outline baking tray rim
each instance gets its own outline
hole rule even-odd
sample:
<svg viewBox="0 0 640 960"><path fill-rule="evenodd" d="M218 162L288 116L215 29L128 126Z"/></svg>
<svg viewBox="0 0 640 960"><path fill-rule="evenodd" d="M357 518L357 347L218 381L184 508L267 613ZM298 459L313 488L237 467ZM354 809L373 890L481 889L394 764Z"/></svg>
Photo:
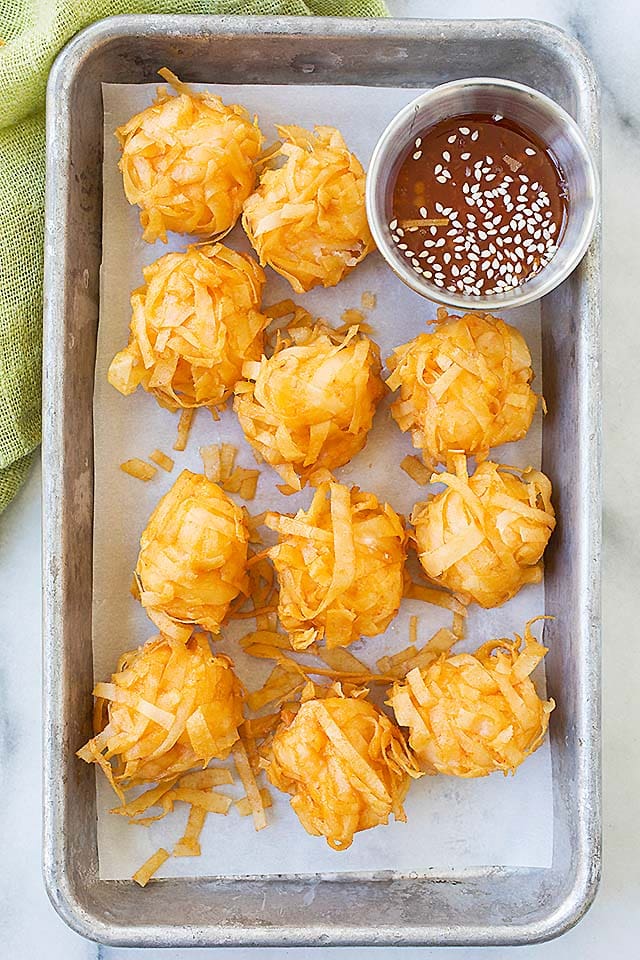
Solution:
<svg viewBox="0 0 640 960"><path fill-rule="evenodd" d="M580 571L582 587L589 599L586 617L596 660L588 665L589 695L585 708L582 761L589 822L579 821L578 856L569 887L546 916L527 923L465 927L458 936L453 928L426 923L409 927L389 926L376 931L368 927L329 928L324 926L299 928L208 924L184 928L126 924L118 926L87 910L79 899L63 866L64 840L59 829L61 794L57 776L62 739L51 734L60 730L61 718L56 712L55 693L62 683L56 656L56 636L62 613L58 580L46 578L61 565L59 498L64 488L60 468L65 413L58 410L57 391L66 345L56 326L56 304L64 303L64 274L65 254L52 243L57 214L64 220L64 195L54 174L57 169L54 141L69 146L69 130L62 130L57 105L63 103L75 68L98 47L124 35L182 36L188 38L205 34L294 36L307 35L405 37L408 32L447 30L449 39L470 29L479 41L497 29L511 40L526 37L551 42L573 60L589 100L592 146L599 151L598 83L594 68L580 43L560 28L536 19L455 20L422 18L410 20L327 17L259 17L224 15L119 15L99 21L79 32L56 58L47 85L47 155L43 401L43 654L46 668L43 672L44 768L43 811L43 877L49 898L62 919L83 937L114 945L254 945L364 945L401 943L405 945L511 945L538 942L556 937L575 925L592 904L600 880L600 591L601 391L599 309L600 287L600 229L596 233L589 251L591 268L586 280L589 319L587 334L595 364L589 369L580 394L592 443L585 473L595 496L587 505L588 554ZM507 867L455 871L456 877L510 872ZM93 879L91 885L123 883ZM433 876L447 876L443 870Z"/></svg>

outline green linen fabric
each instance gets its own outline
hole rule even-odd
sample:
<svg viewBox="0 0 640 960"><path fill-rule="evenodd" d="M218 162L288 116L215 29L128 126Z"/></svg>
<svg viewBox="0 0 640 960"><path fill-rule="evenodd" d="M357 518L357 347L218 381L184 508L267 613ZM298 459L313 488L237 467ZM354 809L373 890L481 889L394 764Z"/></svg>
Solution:
<svg viewBox="0 0 640 960"><path fill-rule="evenodd" d="M40 442L41 418L41 369L45 148L44 100L48 72L58 52L79 29L107 16L126 13L160 14L165 13L214 14L383 16L387 13L383 0L163 0L0 0L0 512L7 506L26 476L35 450Z"/></svg>

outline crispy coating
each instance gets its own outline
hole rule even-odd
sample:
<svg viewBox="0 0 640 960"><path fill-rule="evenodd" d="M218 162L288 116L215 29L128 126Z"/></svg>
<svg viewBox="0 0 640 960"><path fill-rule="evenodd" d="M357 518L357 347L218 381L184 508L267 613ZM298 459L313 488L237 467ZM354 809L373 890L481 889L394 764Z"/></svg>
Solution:
<svg viewBox="0 0 640 960"><path fill-rule="evenodd" d="M362 636L373 636L383 632L398 611L403 593L406 550L406 534L401 519L388 504L380 504L375 495L334 483L319 486L308 511L300 509L295 517L270 513L265 518L266 525L279 532L278 543L270 551L280 584L278 616L295 649L303 649L315 641L324 639L328 647L345 646Z"/></svg>
<svg viewBox="0 0 640 960"><path fill-rule="evenodd" d="M489 641L472 654L442 655L434 664L411 670L405 679L393 685L388 702L393 708L397 722L408 729L409 744L424 771L468 778L485 776L495 771L512 772L543 742L555 701L539 698L530 675L548 651L531 634L528 622L524 639Z"/></svg>
<svg viewBox="0 0 640 960"><path fill-rule="evenodd" d="M394 351L386 364L392 372L387 381L389 388L401 391L390 409L401 430L411 432L413 445L421 450L425 464L431 468L440 463L447 463L449 452L455 449L484 460L492 447L524 437L530 426L539 399L530 386L533 376L530 353L523 337L514 327L488 314L469 313L462 317L449 316L441 309L437 327L433 332L423 333Z"/></svg>
<svg viewBox="0 0 640 960"><path fill-rule="evenodd" d="M462 455L454 455L455 473L436 473L431 480L445 484L445 490L415 507L412 516L420 562L429 579L486 608L500 606L516 594L524 584L541 582L543 570L542 556L555 525L555 515L551 500L551 482L541 472L530 469L519 471L487 461L480 464L470 478L467 473L466 458Z"/></svg>
<svg viewBox="0 0 640 960"><path fill-rule="evenodd" d="M131 299L132 315L128 345L115 356L108 370L108 380L121 394L130 395L139 386L153 394L161 405L170 409L223 406L241 375L243 362L261 357L264 340L263 333L270 320L259 311L265 275L254 259L219 244L190 246L184 253L168 253L144 269L145 284L132 292Z"/></svg>
<svg viewBox="0 0 640 960"><path fill-rule="evenodd" d="M305 292L318 285L333 287L375 248L368 225L365 208L365 173L359 161L348 149L339 131L332 127L316 126L313 133L297 126L278 126L278 130L282 143L270 158L270 164L285 163L277 166L268 166L261 175L258 187L245 203L242 221L245 230L263 265L267 264L287 279L296 292Z"/></svg>
<svg viewBox="0 0 640 960"><path fill-rule="evenodd" d="M163 632L179 638L188 637L196 624L217 634L233 598L248 591L246 570L249 533L243 511L233 503L218 485L197 474L184 470L154 510L141 537L136 572L141 602L149 616Z"/></svg>
<svg viewBox="0 0 640 960"><path fill-rule="evenodd" d="M243 690L234 673L231 661L225 656L213 656L205 634L195 634L186 642L161 635L150 640L140 648L124 653L109 683L98 683L95 689L97 733L79 752L83 760L99 763L121 798L123 791L139 784L167 780L195 767L204 767L211 759L225 759L239 738L238 728L243 721Z"/></svg>
<svg viewBox="0 0 640 960"><path fill-rule="evenodd" d="M206 238L220 237L231 229L240 215L243 204L255 186L254 163L260 152L263 139L259 127L242 106L224 104L220 98L210 93L196 93L167 71L160 71L177 90L177 96L160 86L153 104L133 117L115 131L123 153L119 162L127 201L140 208L140 221L146 242L167 241L167 230Z"/></svg>
<svg viewBox="0 0 640 960"><path fill-rule="evenodd" d="M345 464L365 446L377 405L385 390L380 374L379 350L374 342L359 333L357 325L340 334L321 324L293 329L277 345L272 357L245 363L243 369L244 379L236 383L234 407L246 438L260 457L274 467L292 491L299 490L308 482L313 484L331 477L333 470Z"/></svg>
<svg viewBox="0 0 640 960"><path fill-rule="evenodd" d="M343 850L349 847L356 832L387 823L392 812L396 820L406 821L402 806L411 778L420 774L399 730L391 720L366 699L343 696L338 688L335 695L305 701L291 721L284 720L275 732L266 761L267 776L276 787L292 795L291 805L307 832L314 836L324 836L332 849Z"/></svg>

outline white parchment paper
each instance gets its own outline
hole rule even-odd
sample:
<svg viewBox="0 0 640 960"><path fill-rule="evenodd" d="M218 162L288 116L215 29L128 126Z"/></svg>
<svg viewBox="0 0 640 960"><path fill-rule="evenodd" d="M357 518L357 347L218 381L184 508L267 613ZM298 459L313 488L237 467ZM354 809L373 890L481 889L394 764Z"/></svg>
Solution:
<svg viewBox="0 0 640 960"><path fill-rule="evenodd" d="M217 424L205 410L197 415L186 452L172 452L178 418L141 390L126 399L107 383L106 374L112 356L127 343L131 291L142 282L141 268L169 250L183 250L188 240L172 234L168 245L143 243L136 209L126 202L117 165L119 153L113 130L153 100L155 85L103 85L105 145L101 298L94 395L95 469L93 640L95 679L108 679L121 653L146 641L156 632L129 591L141 533L153 508L184 467L201 472L200 445L229 441L239 447L238 465L249 467L255 464L232 410L226 410ZM322 839L308 836L289 807L288 798L274 790L269 828L256 835L250 818L210 816L203 833L201 858L169 859L159 876L226 876L397 872L418 874L432 868L448 869L498 865L547 867L551 864L553 818L549 746L547 740L513 777L493 776L472 782L448 777L424 778L412 786L405 805L408 821L357 834L348 852L333 852ZM274 123L336 125L366 167L380 130L419 90L349 86L210 86L228 102L240 102L259 115L262 130L269 139L275 139ZM359 307L362 291L375 291L378 306L369 315L384 359L398 345L415 336L435 314L435 306L413 293L392 274L378 254L373 254L337 287L297 297L310 311L339 323L344 308ZM337 475L343 483L358 483L406 514L425 493L398 466L412 445L391 420L387 401L380 407L366 448ZM107 812L116 802L103 777L98 775L98 845L101 879L127 879L159 845L170 849L183 832L186 808L145 829ZM544 612L544 586L528 586L500 610L470 609L468 637L461 650L522 628L525 620ZM450 621L450 614L414 601L403 601L400 613L383 636L359 642L351 649L367 663L407 645L409 615L419 615L419 643ZM217 645L235 659L239 674L249 690L260 686L273 665L246 657L235 642L251 625L236 621ZM268 508L289 512L309 503L312 490L285 499L274 487L279 478L264 465L252 513ZM156 446L177 459L172 475L160 470L147 485L122 473L118 465L130 457L146 458ZM493 459L520 466L540 467L541 424L538 414L526 439L496 452ZM539 307L532 305L509 313L508 319L522 331L531 350L539 390L542 384ZM268 269L264 304L293 295L287 282ZM251 249L239 226L224 241L241 251ZM242 796L241 785L222 789Z"/></svg>

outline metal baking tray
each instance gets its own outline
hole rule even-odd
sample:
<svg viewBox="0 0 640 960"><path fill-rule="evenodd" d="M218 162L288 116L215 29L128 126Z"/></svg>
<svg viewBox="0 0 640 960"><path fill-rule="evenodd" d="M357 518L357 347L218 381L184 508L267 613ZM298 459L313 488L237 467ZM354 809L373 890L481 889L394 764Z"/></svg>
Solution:
<svg viewBox="0 0 640 960"><path fill-rule="evenodd" d="M553 480L559 524L546 555L547 609L558 615L548 626L548 690L558 703L551 726L554 797L554 853L550 869L492 868L375 875L370 879L286 876L243 879L164 879L141 889L132 882L98 880L95 770L77 761L75 751L91 734L92 643L91 627L93 484L92 402L101 256L103 120L100 82L153 82L163 64L188 81L281 84L318 83L424 87L463 76L489 75L521 81L555 98L576 118L595 151L599 153L598 84L581 45L556 28L536 21L382 20L156 16L130 16L105 19L77 35L58 58L50 75L47 104L47 170L44 352L44 876L56 911L79 933L104 943L124 945L486 945L531 943L561 934L581 917L595 895L600 870L600 408L599 235L577 271L542 303L544 387L551 413L544 420L543 467Z"/></svg>

